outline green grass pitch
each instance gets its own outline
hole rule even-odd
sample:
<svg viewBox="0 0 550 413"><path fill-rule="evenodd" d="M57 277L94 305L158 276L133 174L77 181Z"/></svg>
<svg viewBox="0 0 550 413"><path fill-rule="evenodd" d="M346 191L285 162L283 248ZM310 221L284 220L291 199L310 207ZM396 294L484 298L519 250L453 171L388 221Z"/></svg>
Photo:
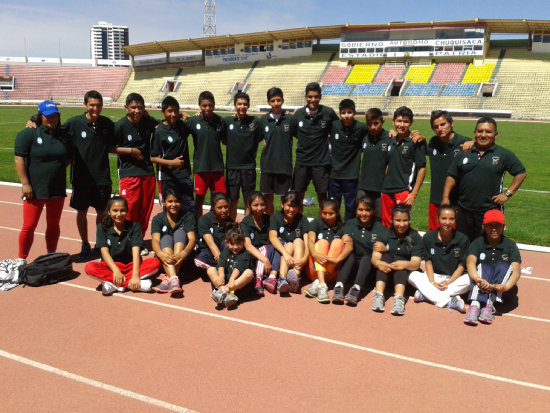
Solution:
<svg viewBox="0 0 550 413"><path fill-rule="evenodd" d="M527 170L527 177L520 191L505 205L508 227L506 234L517 242L550 246L550 215L547 209L550 204L550 142L546 142L550 135L550 124L544 123L508 121L503 120L498 122L499 135L496 143L513 151L525 165ZM0 107L0 181L18 182L13 161L13 145L15 136L24 126L28 118L36 111L36 107L16 106L18 107ZM426 230L428 226L428 210L429 186L425 182L414 205L412 224L417 230ZM454 129L462 135L472 137L475 123L473 120L456 120ZM413 129L418 129L428 140L433 134L427 119L417 119L413 125ZM62 121L82 113L85 108L61 107ZM124 116L125 111L121 109L104 108L103 114L115 121ZM116 169L116 158L111 156L111 170L114 192L118 186L118 179ZM305 207L305 214L312 217L317 216L317 206ZM306 196L316 198L311 184ZM151 110L151 116L162 118L160 111ZM510 183L511 177L507 175L504 182L505 187ZM391 127L391 119L386 119L385 124L387 128ZM426 180L430 180L429 165ZM257 159L257 165L259 165L260 148ZM191 157L193 146L190 140ZM363 116L358 116L359 120L363 121Z"/></svg>

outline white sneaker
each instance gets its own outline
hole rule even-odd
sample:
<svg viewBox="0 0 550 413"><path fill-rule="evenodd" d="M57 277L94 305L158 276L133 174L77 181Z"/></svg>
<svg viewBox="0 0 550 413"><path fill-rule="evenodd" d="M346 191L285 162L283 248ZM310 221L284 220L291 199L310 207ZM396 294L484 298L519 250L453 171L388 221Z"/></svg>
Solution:
<svg viewBox="0 0 550 413"><path fill-rule="evenodd" d="M126 288L122 287L118 287L112 283L110 282L102 282L101 287L102 285L102 294L105 296L109 296L116 292L124 292Z"/></svg>
<svg viewBox="0 0 550 413"><path fill-rule="evenodd" d="M144 292L148 292L152 290L152 281L149 279L142 279L144 280L140 280L140 286L139 291Z"/></svg>
<svg viewBox="0 0 550 413"><path fill-rule="evenodd" d="M149 255L149 250L147 248L143 248L140 253L141 256L144 256Z"/></svg>

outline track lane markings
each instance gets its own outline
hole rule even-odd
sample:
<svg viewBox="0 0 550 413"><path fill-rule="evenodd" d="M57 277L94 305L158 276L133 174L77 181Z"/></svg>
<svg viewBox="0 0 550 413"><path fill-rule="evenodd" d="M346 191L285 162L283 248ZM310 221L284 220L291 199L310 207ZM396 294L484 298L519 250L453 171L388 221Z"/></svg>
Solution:
<svg viewBox="0 0 550 413"><path fill-rule="evenodd" d="M0 351L0 356L47 372L61 376L68 379L117 394L129 398L134 399L153 406L176 412L185 413L195 413L192 410L157 399L122 388L114 386L73 373L33 360L1 350Z"/></svg>
<svg viewBox="0 0 550 413"><path fill-rule="evenodd" d="M312 340L370 353L439 369L478 377L486 379L550 392L550 386L527 382L481 372L429 361L363 346L306 333L251 321L234 318L227 316L190 308L178 306L171 304L153 301L122 294L115 294L114 297L178 310L209 317L216 318L232 322L287 334ZM97 293L96 289L67 282L62 282L60 284ZM540 319L535 320L539 320L550 323L550 320ZM521 318L525 317L515 315L514 317ZM530 317L527 319L535 319Z"/></svg>

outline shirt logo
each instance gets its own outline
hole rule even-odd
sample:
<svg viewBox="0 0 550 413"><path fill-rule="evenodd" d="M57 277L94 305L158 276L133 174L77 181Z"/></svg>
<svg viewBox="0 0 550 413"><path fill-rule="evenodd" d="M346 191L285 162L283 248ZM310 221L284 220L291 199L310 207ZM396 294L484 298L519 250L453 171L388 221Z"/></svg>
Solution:
<svg viewBox="0 0 550 413"><path fill-rule="evenodd" d="M256 129L256 125L255 123L251 123L250 126L250 130L253 131Z"/></svg>
<svg viewBox="0 0 550 413"><path fill-rule="evenodd" d="M81 133L81 137L84 138L88 137L87 136L87 135L86 131L82 131Z"/></svg>
<svg viewBox="0 0 550 413"><path fill-rule="evenodd" d="M381 146L381 148L383 152L387 152L390 148L389 148L387 143L383 143Z"/></svg>
<svg viewBox="0 0 550 413"><path fill-rule="evenodd" d="M461 252L460 248L456 248L452 251L454 252L454 256L455 258L459 258L460 256L460 252Z"/></svg>
<svg viewBox="0 0 550 413"><path fill-rule="evenodd" d="M502 260L507 262L509 261L509 257L508 254L502 254L501 259L502 257Z"/></svg>
<svg viewBox="0 0 550 413"><path fill-rule="evenodd" d="M173 143L173 138L170 136L169 135L167 139L169 143Z"/></svg>
<svg viewBox="0 0 550 413"><path fill-rule="evenodd" d="M196 127L197 130L200 130L201 129L201 125L199 124L197 124Z"/></svg>
<svg viewBox="0 0 550 413"><path fill-rule="evenodd" d="M403 146L402 153L402 155L406 155L408 152L408 148L407 146Z"/></svg>
<svg viewBox="0 0 550 413"><path fill-rule="evenodd" d="M322 233L318 234L318 237L316 237L320 240L323 239L323 234Z"/></svg>
<svg viewBox="0 0 550 413"><path fill-rule="evenodd" d="M438 151L436 150L438 149L434 149L433 152L433 156L436 156Z"/></svg>
<svg viewBox="0 0 550 413"><path fill-rule="evenodd" d="M163 233L167 231L167 226L165 226L167 225L163 226L162 231Z"/></svg>
<svg viewBox="0 0 550 413"><path fill-rule="evenodd" d="M299 123L299 127L302 128L303 126L303 121L300 121Z"/></svg>
<svg viewBox="0 0 550 413"><path fill-rule="evenodd" d="M371 234L371 242L373 243L377 241L377 234Z"/></svg>
<svg viewBox="0 0 550 413"><path fill-rule="evenodd" d="M255 239L254 238L254 233L251 233L250 236L251 240Z"/></svg>
<svg viewBox="0 0 550 413"><path fill-rule="evenodd" d="M365 142L363 145L363 149L366 149L367 146Z"/></svg>
<svg viewBox="0 0 550 413"><path fill-rule="evenodd" d="M110 239L107 239L107 242L108 246L111 246L111 242Z"/></svg>
<svg viewBox="0 0 550 413"><path fill-rule="evenodd" d="M435 249L433 248L430 249L430 254L433 255L435 254Z"/></svg>
<svg viewBox="0 0 550 413"><path fill-rule="evenodd" d="M497 166L499 163L500 157L498 156L493 156L492 159L492 164L493 166Z"/></svg>
<svg viewBox="0 0 550 413"><path fill-rule="evenodd" d="M128 135L127 138L127 139L130 143L133 139L132 135Z"/></svg>
<svg viewBox="0 0 550 413"><path fill-rule="evenodd" d="M127 196L127 192L126 189L123 189L121 195L125 196L126 194Z"/></svg>
<svg viewBox="0 0 550 413"><path fill-rule="evenodd" d="M265 126L265 132L268 133L269 131L269 126Z"/></svg>
<svg viewBox="0 0 550 413"><path fill-rule="evenodd" d="M214 232L214 228L211 227L210 230L211 234L215 233Z"/></svg>
<svg viewBox="0 0 550 413"><path fill-rule="evenodd" d="M280 227L279 232L282 234L284 231L284 227Z"/></svg>
<svg viewBox="0 0 550 413"><path fill-rule="evenodd" d="M321 121L320 122L321 128L324 128L322 129L326 128L327 124L327 122L323 120Z"/></svg>
<svg viewBox="0 0 550 413"><path fill-rule="evenodd" d="M230 130L233 130L234 129L234 125L232 124L230 124L229 127Z"/></svg>
<svg viewBox="0 0 550 413"><path fill-rule="evenodd" d="M387 152L390 152L392 148L392 146L388 146L387 148Z"/></svg>
<svg viewBox="0 0 550 413"><path fill-rule="evenodd" d="M285 125L283 126L284 132L288 132L290 131L290 127L289 125Z"/></svg>
<svg viewBox="0 0 550 413"><path fill-rule="evenodd" d="M468 163L468 158L464 158L462 163L464 164L464 165Z"/></svg>
<svg viewBox="0 0 550 413"><path fill-rule="evenodd" d="M339 135L337 132L335 135L335 140L338 140L339 139Z"/></svg>
<svg viewBox="0 0 550 413"><path fill-rule="evenodd" d="M461 151L461 150L457 148L458 149L454 149L454 157L456 157Z"/></svg>
<svg viewBox="0 0 550 413"><path fill-rule="evenodd" d="M485 253L481 253L480 256L480 260L485 260L486 256L486 255Z"/></svg>
<svg viewBox="0 0 550 413"><path fill-rule="evenodd" d="M37 143L40 144L44 143L43 142L42 138L40 137L37 138Z"/></svg>

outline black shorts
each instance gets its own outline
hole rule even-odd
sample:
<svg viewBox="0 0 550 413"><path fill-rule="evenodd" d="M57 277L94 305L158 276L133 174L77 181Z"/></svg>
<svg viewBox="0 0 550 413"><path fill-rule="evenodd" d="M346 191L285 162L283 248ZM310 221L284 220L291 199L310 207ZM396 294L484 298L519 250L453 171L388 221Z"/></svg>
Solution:
<svg viewBox="0 0 550 413"><path fill-rule="evenodd" d="M296 192L302 193L306 191L310 181L313 181L314 187L316 193L327 193L328 189L330 170L330 166L307 166L295 165L294 170L293 183L293 187Z"/></svg>
<svg viewBox="0 0 550 413"><path fill-rule="evenodd" d="M99 211L105 211L107 207L107 203L111 196L111 185L106 185L104 186L77 187L73 187L72 194L70 202L70 206L77 211L86 211L90 206Z"/></svg>
<svg viewBox="0 0 550 413"><path fill-rule="evenodd" d="M231 169L226 170L226 191L227 195L230 200L239 200L241 188L245 202L251 194L255 191L256 185L256 169L245 169L241 170Z"/></svg>
<svg viewBox="0 0 550 413"><path fill-rule="evenodd" d="M260 182L260 191L264 194L275 194L281 196L285 195L292 187L292 177L288 175L278 174L265 173L261 173Z"/></svg>

